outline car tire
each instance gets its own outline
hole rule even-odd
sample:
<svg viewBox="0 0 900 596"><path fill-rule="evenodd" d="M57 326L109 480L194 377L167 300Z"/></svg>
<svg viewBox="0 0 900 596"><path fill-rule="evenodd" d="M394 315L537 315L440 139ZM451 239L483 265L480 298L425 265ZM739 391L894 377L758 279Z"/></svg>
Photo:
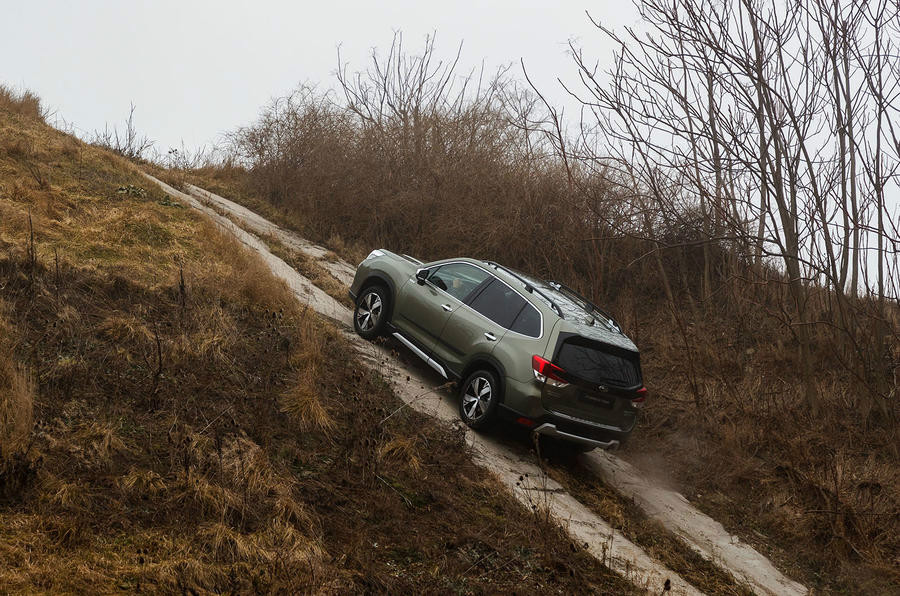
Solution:
<svg viewBox="0 0 900 596"><path fill-rule="evenodd" d="M353 319L355 332L363 338L369 340L376 338L382 334L386 325L389 302L388 293L386 289L378 285L372 285L362 291L357 301Z"/></svg>
<svg viewBox="0 0 900 596"><path fill-rule="evenodd" d="M460 386L459 396L460 400L459 413L462 420L470 427L476 430L481 430L490 426L496 418L496 411L501 398L499 381L492 371L481 369L470 374Z"/></svg>

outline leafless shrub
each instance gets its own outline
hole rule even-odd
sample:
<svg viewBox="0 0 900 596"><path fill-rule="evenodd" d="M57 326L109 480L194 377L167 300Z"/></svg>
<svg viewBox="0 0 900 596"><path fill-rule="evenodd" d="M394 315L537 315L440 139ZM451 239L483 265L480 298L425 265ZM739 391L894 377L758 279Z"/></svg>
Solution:
<svg viewBox="0 0 900 596"><path fill-rule="evenodd" d="M131 160L140 161L144 160L155 142L149 139L146 135L141 136L137 130L134 121L135 105L131 104L129 115L124 124L124 130L120 133L118 127L114 126L111 131L107 125L103 131L95 131L90 143L106 149Z"/></svg>
<svg viewBox="0 0 900 596"><path fill-rule="evenodd" d="M547 151L537 131L514 125L504 107L516 93L529 93L516 87L503 70L491 76L484 72L459 74L456 59L445 63L437 60L431 38L419 55L405 55L398 35L385 58L374 52L370 70L354 74L341 64L342 101L307 86L270 104L256 123L230 135L231 146L248 173L253 192L301 216L309 234L323 240L340 238L347 251L358 250L362 242L392 245L424 257L460 252L480 254L545 271L551 264L563 269L575 260L594 228L576 213L557 208L566 187L565 172ZM471 221L497 221L503 218L511 225L481 228L465 225ZM543 234L573 224L569 234ZM595 279L590 267L579 267L579 272ZM534 230L531 238L517 232L516 228Z"/></svg>
<svg viewBox="0 0 900 596"><path fill-rule="evenodd" d="M45 191L50 190L50 182L49 178L43 169L37 164L29 161L26 165L29 173L37 186L39 190Z"/></svg>
<svg viewBox="0 0 900 596"><path fill-rule="evenodd" d="M203 146L196 150L192 150L182 143L180 148L171 147L164 156L155 160L169 170L192 171L200 170L204 168L227 168L230 164L231 156L218 146Z"/></svg>

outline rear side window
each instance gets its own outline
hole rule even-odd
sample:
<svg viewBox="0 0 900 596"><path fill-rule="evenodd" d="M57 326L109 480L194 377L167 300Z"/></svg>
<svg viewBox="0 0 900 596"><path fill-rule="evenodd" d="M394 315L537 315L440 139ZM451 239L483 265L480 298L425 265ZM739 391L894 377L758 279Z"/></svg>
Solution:
<svg viewBox="0 0 900 596"><path fill-rule="evenodd" d="M555 362L568 373L590 383L602 384L607 383L627 387L632 387L640 384L641 380L638 355L630 352L613 348L607 348L585 339L576 338L565 341L560 348Z"/></svg>
<svg viewBox="0 0 900 596"><path fill-rule="evenodd" d="M514 321L509 330L535 338L541 336L541 317L538 311L530 304L526 304Z"/></svg>
<svg viewBox="0 0 900 596"><path fill-rule="evenodd" d="M474 298L470 305L475 310L502 327L510 328L519 313L526 302L517 292L505 284L494 279Z"/></svg>

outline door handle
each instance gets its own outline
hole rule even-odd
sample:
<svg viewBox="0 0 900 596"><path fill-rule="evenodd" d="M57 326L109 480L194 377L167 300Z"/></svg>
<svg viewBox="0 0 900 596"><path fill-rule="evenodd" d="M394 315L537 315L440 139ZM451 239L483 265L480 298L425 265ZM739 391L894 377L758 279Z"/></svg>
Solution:
<svg viewBox="0 0 900 596"><path fill-rule="evenodd" d="M443 304L442 306L443 310L447 312L451 312L452 310L452 306L449 304Z"/></svg>
<svg viewBox="0 0 900 596"><path fill-rule="evenodd" d="M489 332L485 332L484 335L485 338L490 341L496 341L496 337L493 333Z"/></svg>

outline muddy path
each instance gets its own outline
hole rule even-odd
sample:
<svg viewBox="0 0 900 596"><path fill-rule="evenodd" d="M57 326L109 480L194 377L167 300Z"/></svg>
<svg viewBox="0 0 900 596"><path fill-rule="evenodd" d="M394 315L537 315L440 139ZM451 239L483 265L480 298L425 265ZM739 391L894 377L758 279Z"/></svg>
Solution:
<svg viewBox="0 0 900 596"><path fill-rule="evenodd" d="M188 195L146 175L173 197L204 213L260 255L275 275L286 282L300 301L337 323L364 361L382 374L405 404L449 424L459 424L456 399L448 390L439 388L444 380L426 370L404 365L385 346L364 341L351 331L352 313L272 253L258 236L271 237L315 260L340 282L349 286L356 268L337 258L326 249L282 228L240 205L195 186L187 185ZM496 438L468 431L466 436L475 460L493 473L526 507L542 507L567 527L573 538L587 545L590 552L609 567L643 588L658 593L667 579L672 583L672 594L700 594L698 590L644 551L567 493L564 488L543 473L534 458L502 444ZM583 465L626 498L633 501L649 516L679 538L686 545L724 570L758 594L806 595L808 589L779 572L767 558L737 537L728 533L721 524L695 508L679 493L654 483L632 465L610 453L595 452L583 457Z"/></svg>

